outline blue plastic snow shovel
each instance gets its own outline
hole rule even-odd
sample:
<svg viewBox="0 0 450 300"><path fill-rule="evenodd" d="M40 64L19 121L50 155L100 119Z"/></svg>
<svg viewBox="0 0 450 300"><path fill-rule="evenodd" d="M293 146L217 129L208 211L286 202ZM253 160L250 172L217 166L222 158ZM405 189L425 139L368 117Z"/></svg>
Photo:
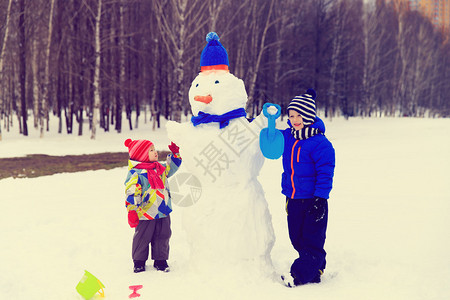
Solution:
<svg viewBox="0 0 450 300"><path fill-rule="evenodd" d="M270 103L265 103L263 107L263 113L268 119L268 127L261 130L260 135L260 148L264 156L265 157L271 159L278 159L282 155L284 148L284 139L283 135L280 131L275 128L275 120L280 116L281 112L281 108L279 105ZM269 114L267 110L271 106L275 106L278 110L276 114L274 115Z"/></svg>

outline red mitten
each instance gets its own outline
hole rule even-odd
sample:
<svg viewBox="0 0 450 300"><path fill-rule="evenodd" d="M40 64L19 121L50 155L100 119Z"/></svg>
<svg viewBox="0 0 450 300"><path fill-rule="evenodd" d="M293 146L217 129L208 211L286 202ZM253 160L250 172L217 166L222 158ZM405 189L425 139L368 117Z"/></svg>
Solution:
<svg viewBox="0 0 450 300"><path fill-rule="evenodd" d="M133 228L137 227L138 223L139 223L139 219L136 211L132 210L128 212L128 222L131 228Z"/></svg>
<svg viewBox="0 0 450 300"><path fill-rule="evenodd" d="M179 148L175 143L171 142L171 146L170 144L168 147L174 155L179 154Z"/></svg>

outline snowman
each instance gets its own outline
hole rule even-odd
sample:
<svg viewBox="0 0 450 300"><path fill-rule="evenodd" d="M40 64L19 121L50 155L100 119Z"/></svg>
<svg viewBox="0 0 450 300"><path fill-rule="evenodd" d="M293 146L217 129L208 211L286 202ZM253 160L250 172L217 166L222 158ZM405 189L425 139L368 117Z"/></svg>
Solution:
<svg viewBox="0 0 450 300"><path fill-rule="evenodd" d="M200 61L201 71L192 83L189 92L189 100L193 116L190 122L180 123L169 121L166 126L169 138L179 146L183 159L183 168L179 173L188 172L201 183L201 196L196 203L182 210L182 222L191 248L190 255L190 262L199 268L205 267L217 269L222 263L228 266L240 266L254 273L267 274L273 270L270 254L275 239L270 215L262 186L257 178L264 162L264 158L259 147L259 133L267 124L267 119L260 115L251 122L247 121L245 108L247 95L243 81L230 73L228 69L228 56L216 33L212 32L206 36L207 44L202 52Z"/></svg>

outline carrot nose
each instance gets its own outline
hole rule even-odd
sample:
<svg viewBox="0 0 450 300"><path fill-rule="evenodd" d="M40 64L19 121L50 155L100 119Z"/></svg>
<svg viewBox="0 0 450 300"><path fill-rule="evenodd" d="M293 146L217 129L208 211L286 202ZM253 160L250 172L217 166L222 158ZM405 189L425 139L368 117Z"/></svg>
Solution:
<svg viewBox="0 0 450 300"><path fill-rule="evenodd" d="M212 101L212 96L210 95L206 95L208 96L195 96L194 99L196 101L202 102L208 104Z"/></svg>

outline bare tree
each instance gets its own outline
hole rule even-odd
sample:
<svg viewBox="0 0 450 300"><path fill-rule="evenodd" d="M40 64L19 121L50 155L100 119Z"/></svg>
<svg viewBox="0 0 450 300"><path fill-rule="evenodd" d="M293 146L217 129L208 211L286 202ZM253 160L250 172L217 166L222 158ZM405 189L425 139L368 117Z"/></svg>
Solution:
<svg viewBox="0 0 450 300"><path fill-rule="evenodd" d="M189 0L158 0L154 2L158 27L161 33L161 39L167 50L168 61L175 71L174 88L174 98L171 100L172 116L175 121L181 121L182 105L184 96L186 93L187 88L185 80L185 61L190 59L187 52L192 39L203 27L209 20L204 12L206 8L206 2Z"/></svg>
<svg viewBox="0 0 450 300"><path fill-rule="evenodd" d="M62 132L64 123L68 134L73 133L73 126L78 122L78 135L82 135L88 116L91 139L96 137L98 124L107 132L112 125L118 133L122 131L122 117L125 113L130 129L137 126L141 113L150 110L154 129L158 125L160 115L179 121L190 112L186 95L192 79L199 69L198 62L208 31L217 31L229 55L230 70L245 81L249 97L247 110L251 117L264 101L277 102L285 106L294 95L312 87L318 91L318 105L329 117L337 114L371 116L377 115L450 116L450 66L449 33L433 26L430 20L396 1L377 0L363 7L363 0L159 0L150 1L98 0L42 1L2 0L0 6L0 111L3 127L9 129L17 117L20 133L28 135L28 114L33 112L35 124L43 137L52 113L59 118L58 132Z"/></svg>
<svg viewBox="0 0 450 300"><path fill-rule="evenodd" d="M380 2L375 10L365 10L363 32L364 57L363 66L363 73L361 87L361 98L357 106L360 115L370 116L376 110L377 104L377 100L381 101L383 99L388 103L392 104L393 100L392 93L382 92L387 90L390 80L392 83L395 70L395 65L392 61L396 52L395 33L390 26L390 15L389 10L384 4L384 2Z"/></svg>
<svg viewBox="0 0 450 300"><path fill-rule="evenodd" d="M95 62L94 73L95 71L94 80L94 96L93 115L91 131L91 139L96 139L96 130L98 125L98 121L100 110L99 111L100 105L100 45L100 29L102 9L102 0L98 0L97 7L97 13L95 19Z"/></svg>
<svg viewBox="0 0 450 300"><path fill-rule="evenodd" d="M32 78L33 76L32 85L33 89L32 93L33 103L34 125L37 129L40 121L39 114L39 110L41 98L41 93L39 75L39 68L38 64L39 58L39 50L38 39L33 39L32 44L31 52L33 53L31 60Z"/></svg>
<svg viewBox="0 0 450 300"><path fill-rule="evenodd" d="M48 110L49 98L50 76L50 71L51 55L50 57L51 51L52 42L53 24L53 17L55 4L55 0L51 0L50 13L49 11L48 34L47 41L46 58L44 76L44 80L43 89L44 89L40 115L40 137L42 138L44 135L44 121L45 119L48 125Z"/></svg>
<svg viewBox="0 0 450 300"><path fill-rule="evenodd" d="M0 82L3 83L5 78L3 74L4 61L5 57L6 51L5 51L9 35L9 31L11 15L11 7L13 0L9 0L6 15L6 20L4 28L5 28L4 33L3 41L1 50L0 51ZM0 109L2 109L3 105L3 100L5 96L3 92L3 84L0 84ZM2 136L1 125L0 123L0 141L2 140Z"/></svg>
<svg viewBox="0 0 450 300"><path fill-rule="evenodd" d="M311 8L311 15L313 24L312 33L312 42L311 47L313 51L311 63L312 67L312 87L319 91L326 91L328 87L328 81L326 77L329 73L328 69L330 65L328 65L331 47L327 46L331 43L332 38L329 34L331 26L332 25L330 15L327 13L331 6L334 0L320 0L314 1L314 0L310 2ZM327 98L326 96L324 105L325 109L325 115L326 117L330 107L328 96Z"/></svg>
<svg viewBox="0 0 450 300"><path fill-rule="evenodd" d="M400 70L397 89L395 91L394 97L400 104L404 114L410 115L411 111L405 111L408 94L408 90L410 87L410 71L408 63L411 58L413 48L411 48L409 42L408 44L409 37L413 35L412 27L408 26L406 19L407 15L409 11L409 7L403 3L398 3L396 8L398 13L398 25L397 44L399 59Z"/></svg>
<svg viewBox="0 0 450 300"><path fill-rule="evenodd" d="M295 77L296 74L302 70L302 67L298 68L295 64L292 64L291 59L292 51L288 51L293 45L292 38L294 35L295 24L295 19L301 19L304 12L295 0L291 0L287 1L279 1L275 6L275 19L280 20L274 24L274 39L278 42L274 46L274 53L273 64L266 64L265 71L273 70L273 93L269 93L271 89L267 88L269 96L271 94L274 99L282 104L292 98L292 93L296 93L298 91L288 91L285 87L289 85L289 79Z"/></svg>
<svg viewBox="0 0 450 300"><path fill-rule="evenodd" d="M348 61L348 56L351 56L353 50L351 46L355 44L354 36L347 33L352 31L349 25L351 21L355 16L350 9L350 5L348 1L344 0L334 2L332 9L332 24L331 33L332 39L331 43L330 74L330 81L327 94L328 98L328 114L330 118L334 116L335 112L334 110L339 107L335 103L341 93L342 95L345 84L345 76L342 76L343 72L342 66Z"/></svg>
<svg viewBox="0 0 450 300"><path fill-rule="evenodd" d="M11 7L13 0L9 0L7 10L6 17L6 21L4 27L4 34L2 46L0 53L0 72L1 78L3 81L3 69L6 51L5 51L9 35L9 31L11 15Z"/></svg>
<svg viewBox="0 0 450 300"><path fill-rule="evenodd" d="M18 0L19 6L19 20L18 24L19 46L19 85L20 89L19 96L20 94L21 114L21 121L22 129L21 133L26 136L28 136L28 132L27 119L28 119L26 86L27 68L26 45L27 47L26 38L26 31L25 16L27 15L26 11L26 7L25 0Z"/></svg>
<svg viewBox="0 0 450 300"><path fill-rule="evenodd" d="M249 34L248 38L250 46L248 49L249 67L248 95L247 108L247 112L250 112L250 117L253 117L253 109L251 109L254 103L255 91L259 73L262 66L262 60L266 51L267 51L270 46L274 46L269 42L268 31L273 25L281 19L273 20L275 0L271 0L268 4L264 0L264 4L262 4L257 1L253 1L251 8L252 12ZM265 3L267 8L263 9Z"/></svg>
<svg viewBox="0 0 450 300"><path fill-rule="evenodd" d="M415 57L414 61L410 62L410 66L413 65L412 71L411 86L410 94L408 104L408 110L414 115L424 116L426 108L431 108L429 101L430 97L431 99L433 82L437 82L439 81L436 65L438 63L437 58L439 54L439 47L436 42L435 34L433 33L434 29L431 24L421 21L423 17L419 14L415 14L413 20L412 19L413 25L417 26L415 31L416 35L415 46Z"/></svg>
<svg viewBox="0 0 450 300"><path fill-rule="evenodd" d="M210 17L210 19L208 23L210 32L211 31L216 31L218 27L217 24L219 20L219 16L222 12L225 6L228 5L229 0L209 0L211 1L207 1L208 9L208 14Z"/></svg>

